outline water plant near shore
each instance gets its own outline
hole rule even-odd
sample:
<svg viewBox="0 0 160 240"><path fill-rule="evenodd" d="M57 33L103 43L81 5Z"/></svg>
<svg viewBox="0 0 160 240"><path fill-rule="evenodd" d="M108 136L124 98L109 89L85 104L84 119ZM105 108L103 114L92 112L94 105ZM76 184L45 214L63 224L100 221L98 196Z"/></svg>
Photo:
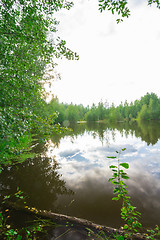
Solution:
<svg viewBox="0 0 160 240"><path fill-rule="evenodd" d="M17 192L13 194L4 196L0 208L0 239L7 240L20 240L24 239L31 240L46 239L48 232L47 230L56 226L58 226L52 220L48 219L43 219L39 217L36 215L36 219L35 219L30 222L26 222L25 221L24 226L18 227L16 227L10 219L12 215L12 204L10 205L9 203L17 204L18 202L20 205L24 205L24 208L28 208L30 212L34 212L36 214L37 210L34 208L30 208L27 206L25 201L26 197L24 193L17 186Z"/></svg>
<svg viewBox="0 0 160 240"><path fill-rule="evenodd" d="M25 161L26 159L31 158L35 156L35 154L31 152L32 148L33 139L34 135L28 134L23 134L25 135L18 137L20 138L14 138L10 136L6 137L6 139L4 138L0 138L0 172L1 172L4 166L12 166L18 163L21 163Z"/></svg>
<svg viewBox="0 0 160 240"><path fill-rule="evenodd" d="M109 167L112 171L112 177L108 180L115 186L113 191L114 195L113 200L117 201L120 200L122 201L121 216L125 223L123 228L124 232L120 234L120 231L110 236L106 235L106 234L102 229L98 231L98 233L92 231L88 229L90 232L90 236L87 237L94 237L91 239L99 239L103 240L112 239L120 240L129 239L134 239L134 234L143 227L139 221L141 215L136 209L136 207L132 206L131 199L127 191L127 185L124 181L130 179L124 169L129 169L129 163L120 163L119 159L122 152L127 149L121 149L121 151L117 152L117 156L107 157L114 160L117 160L117 164L111 165ZM28 227L26 227L21 230L12 227L6 220L8 220L9 212L6 208L4 211L0 213L0 233L3 238L1 239L15 239L19 240L24 239L38 239L36 234L43 234L46 229L47 224L53 227L53 223L45 222L42 223L42 219L35 222L37 223L32 224ZM144 235L146 239L157 239L157 235L160 235L159 227L157 225L156 228L147 231L147 234ZM13 197L18 200L23 200L23 194L21 190L17 187L17 192L11 196L5 196L4 200L6 201ZM67 229L66 231L67 233L72 229ZM35 208L31 208L31 211L36 209ZM64 232L63 236L66 233ZM22 237L25 235L25 238ZM68 228L68 223L67 226ZM47 235L47 230L46 233Z"/></svg>
<svg viewBox="0 0 160 240"><path fill-rule="evenodd" d="M133 240L133 235L142 229L142 225L140 222L141 213L137 211L135 206L132 205L131 197L128 194L127 188L128 188L127 184L123 181L129 179L129 177L125 171L123 170L125 169L129 169L129 164L127 163L120 163L119 159L121 154L127 149L125 148L124 148L119 151L116 151L117 155L118 156L109 156L106 158L113 159L117 159L117 165L110 165L109 167L112 171L112 177L107 181L112 182L112 183L115 187L114 186L113 193L117 196L112 198L112 200L119 201L117 200L122 200L121 214L121 218L123 219L125 223L123 227L121 228L125 231L123 236L118 234L118 235L114 238L118 240L129 239ZM160 233L159 226L156 225L155 229L147 230L148 231L144 235L146 239L156 239L157 236L160 236Z"/></svg>
<svg viewBox="0 0 160 240"><path fill-rule="evenodd" d="M95 239L107 240L112 239L116 240L135 239L135 234L142 230L142 225L140 222L141 213L137 211L135 206L132 205L131 197L128 194L127 188L128 188L127 184L124 181L129 179L129 177L125 171L124 169L129 169L129 164L125 162L124 163L120 163L120 155L127 149L125 148L124 148L119 151L116 151L117 156L107 156L107 158L115 160L117 160L117 164L115 165L110 165L109 167L112 171L112 176L108 181L112 183L114 185L113 194L117 196L112 198L112 200L117 201L122 200L121 215L122 220L124 220L124 225L121 229L123 230L122 234L118 233L111 236L110 237L106 236L105 232L101 231L100 232L95 234L91 229L88 229L89 233L89 236L97 237ZM153 240L160 236L160 230L158 225L156 225L155 229L153 229L147 230L147 233L143 233L144 238Z"/></svg>
<svg viewBox="0 0 160 240"><path fill-rule="evenodd" d="M112 169L112 177L107 181L112 182L112 183L115 187L113 191L114 194L116 194L116 197L113 197L112 200L119 201L117 200L122 200L121 217L125 222L123 228L126 232L125 235L126 239L128 236L131 240L133 237L133 233L137 233L138 229L142 228L142 225L139 220L141 215L141 213L137 211L135 206L132 205L131 199L127 191L127 184L123 181L129 179L128 175L127 174L123 169L128 169L130 164L126 163L120 163L119 158L120 154L127 149L125 148L124 148L119 151L115 152L119 155L117 156L106 157L112 159L117 159L117 165L110 165L109 168Z"/></svg>

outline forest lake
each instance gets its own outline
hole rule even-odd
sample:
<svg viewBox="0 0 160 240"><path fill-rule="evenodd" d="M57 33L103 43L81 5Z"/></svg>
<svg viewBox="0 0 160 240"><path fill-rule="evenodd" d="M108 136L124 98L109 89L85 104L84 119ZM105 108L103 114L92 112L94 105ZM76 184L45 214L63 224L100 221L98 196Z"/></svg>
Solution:
<svg viewBox="0 0 160 240"><path fill-rule="evenodd" d="M35 147L33 151L40 154L39 156L28 160L17 167L8 167L1 175L1 189L5 191L9 194L15 191L15 186L19 186L20 188L28 197L29 204L39 209L51 210L51 211L90 220L96 223L118 228L123 225L120 215L121 202L112 201L113 193L113 186L108 181L112 174L109 165L115 164L117 160L107 159L107 156L116 156L116 152L123 148L127 149L120 155L120 161L129 163L130 169L126 170L130 178L127 182L129 194L133 204L142 215L141 221L144 227L153 227L157 224L160 225L160 122L151 121L143 123L142 122L126 123L125 122L112 124L96 123L89 124L85 123L72 125L73 131L61 136L55 135L46 143L39 142Z"/></svg>

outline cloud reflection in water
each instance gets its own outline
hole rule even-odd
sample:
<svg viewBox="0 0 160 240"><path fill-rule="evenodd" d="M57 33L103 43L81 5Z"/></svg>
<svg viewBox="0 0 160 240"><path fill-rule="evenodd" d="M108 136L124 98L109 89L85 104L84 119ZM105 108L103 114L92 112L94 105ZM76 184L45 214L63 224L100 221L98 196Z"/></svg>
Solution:
<svg viewBox="0 0 160 240"><path fill-rule="evenodd" d="M133 135L128 134L127 138L118 132L114 135L114 139L112 141L112 133L110 130L110 144L102 144L97 136L85 133L83 136L78 136L71 142L69 138L61 139L59 148L53 149L53 153L61 166L60 171L68 187L75 191L74 202L70 207L65 210L67 214L73 215L89 219L99 223L106 224L112 226L119 226L120 219L119 215L120 207L119 203L113 202L112 200L112 185L107 181L111 175L111 171L108 166L115 163L117 161L105 158L108 156L115 156L115 151L118 151L122 148L126 147L127 149L120 157L122 162L127 162L131 165L128 173L130 177L128 181L129 191L135 204L143 215L142 219L145 225L150 225L160 224L160 150L160 140L155 145L149 146L139 138L137 138ZM65 203L66 199L65 196L61 196L60 201Z"/></svg>

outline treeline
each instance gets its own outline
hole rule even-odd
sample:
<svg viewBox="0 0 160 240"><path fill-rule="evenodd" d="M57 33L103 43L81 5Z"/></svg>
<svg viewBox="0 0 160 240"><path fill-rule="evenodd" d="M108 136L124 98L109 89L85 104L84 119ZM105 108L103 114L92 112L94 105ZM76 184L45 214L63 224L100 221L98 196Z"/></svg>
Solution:
<svg viewBox="0 0 160 240"><path fill-rule="evenodd" d="M47 114L48 115L52 115L53 112L56 112L58 115L55 121L55 123L63 123L67 121L72 122L76 122L80 120L84 120L85 119L84 117L89 110L89 107L84 107L82 104L78 105L62 103L59 103L59 102L58 98L54 98L47 104L46 102L46 106L45 110Z"/></svg>
<svg viewBox="0 0 160 240"><path fill-rule="evenodd" d="M92 121L99 121L103 120L112 121L131 121L136 119L139 120L160 120L160 98L154 93L148 93L140 99L130 103L126 101L116 107L113 103L110 107L107 102L103 103L104 102L99 102L97 106L94 103L90 108L89 106L85 107L81 104L79 105L59 103L58 98L53 98L50 103L46 104L46 110L48 115L54 112L60 113L59 114L56 120L57 123L64 123L64 121L74 122L81 121L85 120L89 122Z"/></svg>
<svg viewBox="0 0 160 240"><path fill-rule="evenodd" d="M138 100L134 100L136 101L130 103L130 105L126 100L124 104L122 102L120 105L116 107L113 104L109 109L108 118L109 120L118 121L128 120L128 121L137 119L138 120L159 120L160 118L160 98L154 93L148 93L144 96L140 98L142 99Z"/></svg>

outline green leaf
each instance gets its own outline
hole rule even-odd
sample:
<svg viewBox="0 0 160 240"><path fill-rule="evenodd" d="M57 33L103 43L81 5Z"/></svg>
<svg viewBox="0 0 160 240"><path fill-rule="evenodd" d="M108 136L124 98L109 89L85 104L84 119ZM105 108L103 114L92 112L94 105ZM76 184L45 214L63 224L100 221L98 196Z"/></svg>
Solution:
<svg viewBox="0 0 160 240"><path fill-rule="evenodd" d="M120 185L124 185L124 181L122 179L120 182Z"/></svg>
<svg viewBox="0 0 160 240"><path fill-rule="evenodd" d="M119 193L120 191L120 189L116 187L113 191L113 193Z"/></svg>
<svg viewBox="0 0 160 240"><path fill-rule="evenodd" d="M120 150L124 151L127 150L125 149L127 148L124 148Z"/></svg>
<svg viewBox="0 0 160 240"><path fill-rule="evenodd" d="M116 181L112 181L112 184L117 185L121 184L120 183Z"/></svg>
<svg viewBox="0 0 160 240"><path fill-rule="evenodd" d="M122 163L119 165L127 169L129 168L129 164L127 163Z"/></svg>
<svg viewBox="0 0 160 240"><path fill-rule="evenodd" d="M114 159L118 157L115 156L107 156L107 158Z"/></svg>
<svg viewBox="0 0 160 240"><path fill-rule="evenodd" d="M113 177L116 178L118 177L118 174L117 173L113 173Z"/></svg>
<svg viewBox="0 0 160 240"><path fill-rule="evenodd" d="M22 238L22 236L20 235L18 235L16 240L21 240Z"/></svg>
<svg viewBox="0 0 160 240"><path fill-rule="evenodd" d="M118 201L119 199L119 197L116 197L112 198L112 200Z"/></svg>
<svg viewBox="0 0 160 240"><path fill-rule="evenodd" d="M124 237L121 235L117 235L116 238L118 240L124 240Z"/></svg>
<svg viewBox="0 0 160 240"><path fill-rule="evenodd" d="M123 228L124 229L128 229L128 225L126 223Z"/></svg>
<svg viewBox="0 0 160 240"><path fill-rule="evenodd" d="M125 175L121 175L122 178L125 179L129 179L129 177Z"/></svg>
<svg viewBox="0 0 160 240"><path fill-rule="evenodd" d="M107 181L110 182L116 178L111 178Z"/></svg>
<svg viewBox="0 0 160 240"><path fill-rule="evenodd" d="M109 166L109 168L116 168L118 167L114 165L110 165L112 166Z"/></svg>

